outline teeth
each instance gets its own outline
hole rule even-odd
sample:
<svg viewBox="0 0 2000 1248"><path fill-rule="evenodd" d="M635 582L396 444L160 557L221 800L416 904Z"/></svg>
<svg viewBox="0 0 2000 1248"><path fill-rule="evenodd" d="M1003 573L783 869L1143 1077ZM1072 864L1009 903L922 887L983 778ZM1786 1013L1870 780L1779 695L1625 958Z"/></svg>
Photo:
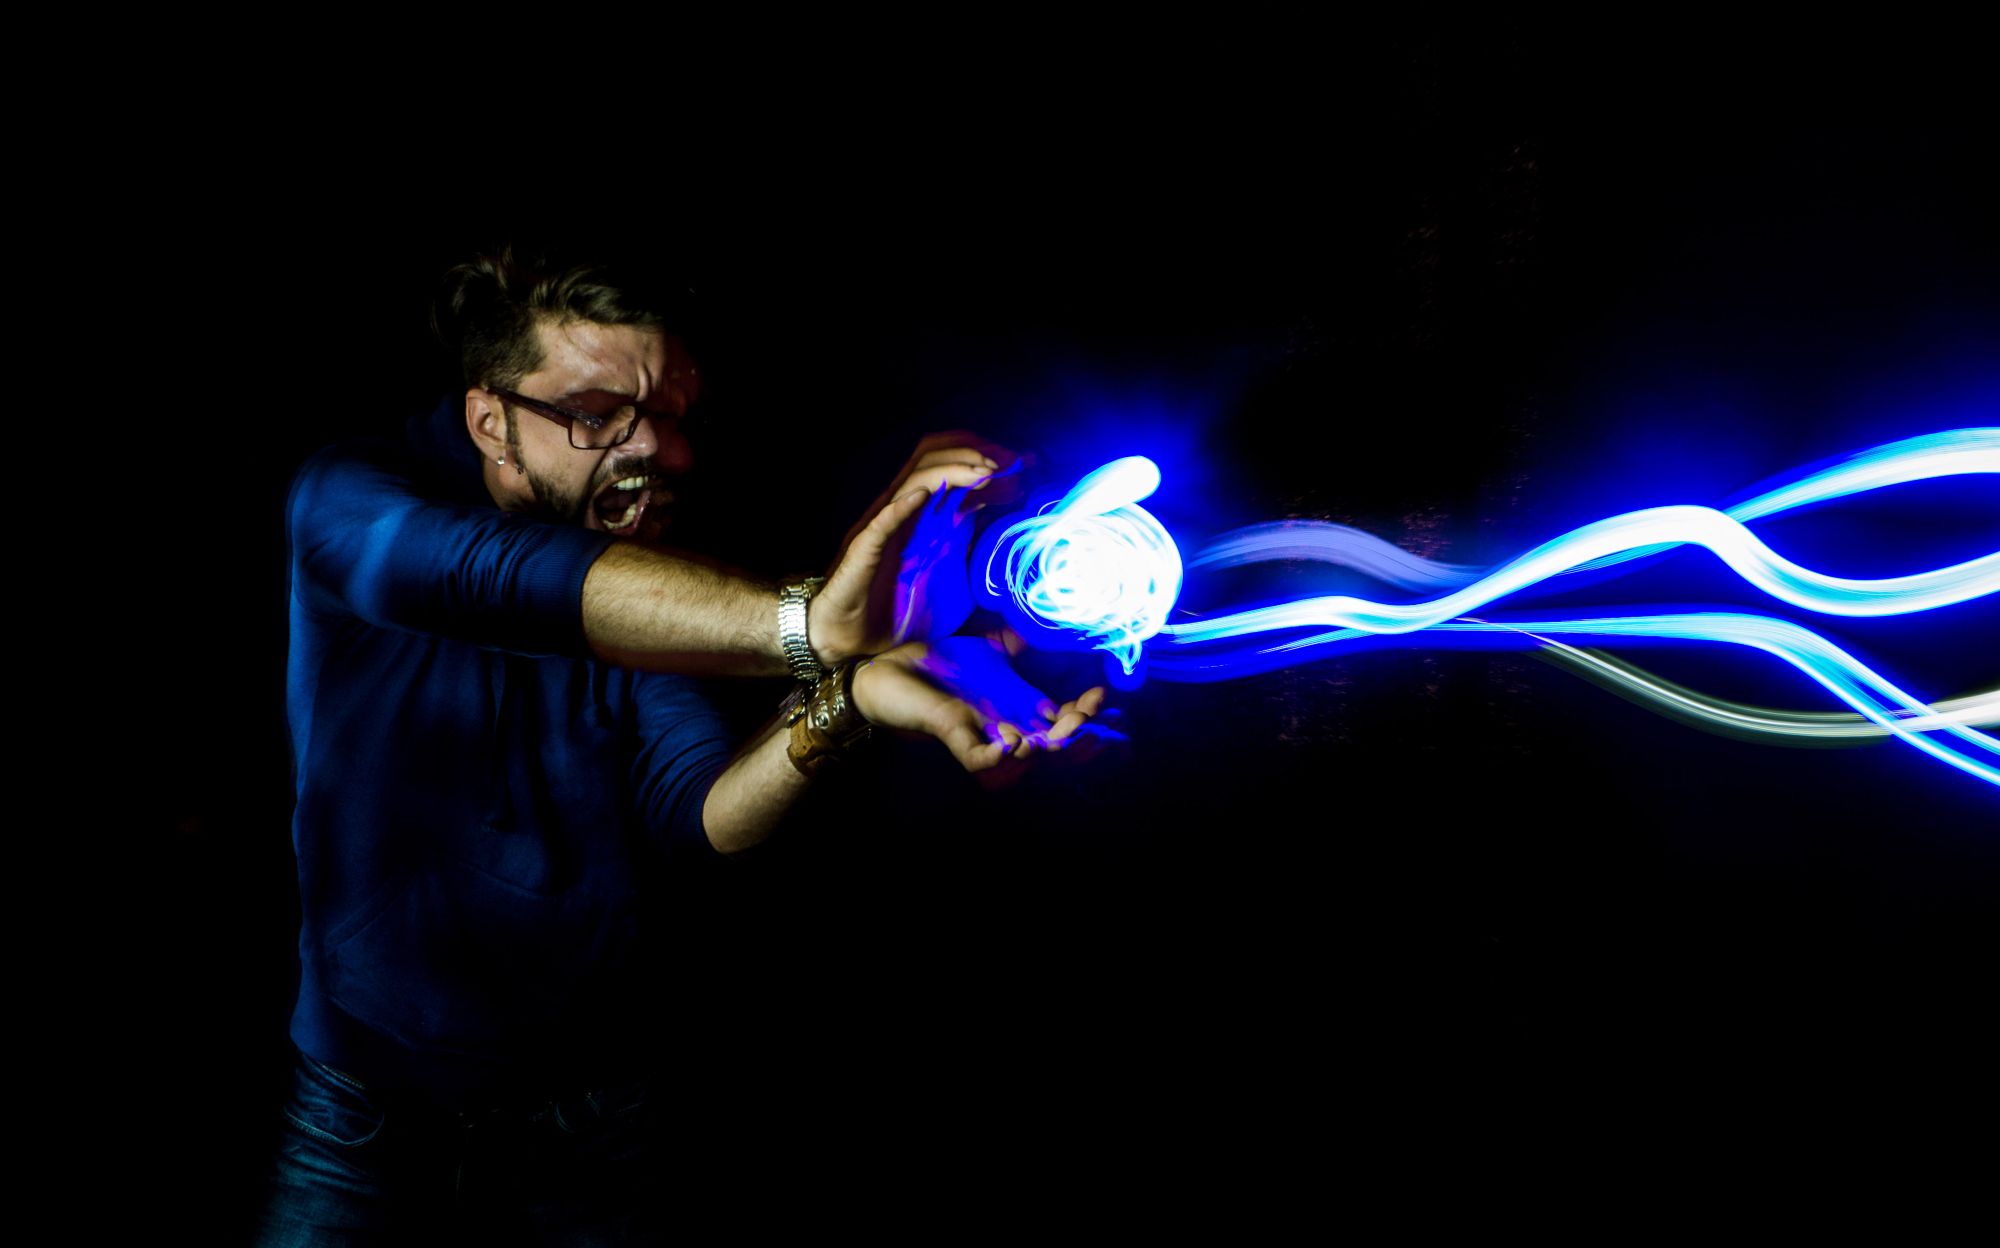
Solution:
<svg viewBox="0 0 2000 1248"><path fill-rule="evenodd" d="M610 528L623 528L631 524L637 516L640 510L639 503L630 504L619 521Z"/></svg>
<svg viewBox="0 0 2000 1248"><path fill-rule="evenodd" d="M642 488L651 480L651 476L641 475L626 478L612 483L611 488L622 490L632 490Z"/></svg>

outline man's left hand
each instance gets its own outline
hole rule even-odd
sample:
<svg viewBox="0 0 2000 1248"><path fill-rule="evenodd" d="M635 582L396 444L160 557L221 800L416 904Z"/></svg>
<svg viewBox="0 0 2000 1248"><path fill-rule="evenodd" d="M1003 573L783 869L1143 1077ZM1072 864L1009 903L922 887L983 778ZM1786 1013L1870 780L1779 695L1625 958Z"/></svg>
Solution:
<svg viewBox="0 0 2000 1248"><path fill-rule="evenodd" d="M992 773L987 779L1010 780L1038 754L1075 751L1078 761L1119 735L1091 721L1103 707L1106 689L1096 686L1059 706L1012 670L1005 652L981 637L952 637L933 642L910 642L875 657L854 673L853 693L858 709L870 722L886 727L923 732L940 740L968 772Z"/></svg>

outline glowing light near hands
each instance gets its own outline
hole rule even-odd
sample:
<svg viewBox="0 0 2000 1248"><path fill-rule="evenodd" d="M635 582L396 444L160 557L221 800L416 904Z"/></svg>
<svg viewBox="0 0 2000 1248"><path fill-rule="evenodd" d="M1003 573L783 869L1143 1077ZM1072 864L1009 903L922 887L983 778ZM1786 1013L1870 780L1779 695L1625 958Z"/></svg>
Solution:
<svg viewBox="0 0 2000 1248"><path fill-rule="evenodd" d="M1832 577L1803 567L1779 556L1738 522L1711 508L1677 505L1631 513L1595 522L1551 541L1456 592L1425 603L1381 604L1343 595L1315 598L1162 629L1181 641L1202 641L1277 628L1340 625L1380 633L1411 632L1441 623L1557 575L1590 565L1605 557L1695 543L1711 550L1748 582L1776 598L1810 610L1846 616L1875 616L1913 613L1969 600L2000 590L2000 552L1941 569L1902 577L1871 580Z"/></svg>
<svg viewBox="0 0 2000 1248"><path fill-rule="evenodd" d="M1859 741L1892 735L1892 730L1855 712L1800 712L1761 707L1725 700L1685 687L1598 651L1577 647L1542 636L1543 656L1642 704L1705 728L1746 739L1766 740L1781 744L1796 740L1833 743ZM2000 727L2000 688L1971 696L1935 702L1931 714L1914 714L1901 710L1893 712L1903 730L1930 731L1949 723L1978 728Z"/></svg>
<svg viewBox="0 0 2000 1248"><path fill-rule="evenodd" d="M1454 621L1444 628L1503 629L1531 634L1543 632L1606 636L1635 636L1724 642L1758 648L1793 665L1869 720L1913 746L1973 776L2000 786L2000 752L2000 739L1946 718L1925 730L1911 726L1915 718L1935 716L1933 709L1893 684L1826 639L1798 625L1768 617L1706 612L1689 614L1498 624L1475 621ZM1977 754L1935 740L1932 733L1946 733L1972 745Z"/></svg>
<svg viewBox="0 0 2000 1248"><path fill-rule="evenodd" d="M1968 428L1918 436L1863 451L1725 510L1730 518L1745 522L1804 506L1889 486L1954 475L2000 473L2000 428ZM1661 546L1632 549L1579 566L1578 571L1614 564L1672 548Z"/></svg>
<svg viewBox="0 0 2000 1248"><path fill-rule="evenodd" d="M996 561L1018 618L1046 630L1079 634L1117 659L1128 676L1134 670L1145 642L1160 631L1181 590L1182 566L1179 551L1161 522L1136 503L1156 492L1162 477L1152 460L1134 456L1114 461L1083 478L1065 497L1005 529L991 549L984 574L988 593L998 597L1004 589L993 581Z"/></svg>
<svg viewBox="0 0 2000 1248"><path fill-rule="evenodd" d="M1666 615L1497 622L1465 619L1437 624L1436 631L1513 634L1532 644L1546 643L1545 634L1722 642L1759 649L1792 664L1882 730L1974 777L2000 785L2000 766L1980 755L2000 757L2000 740L1967 724L1992 720L1999 703L1989 693L1961 701L1960 714L1943 714L1906 692L1828 640L1799 625L1774 618L1731 613L1697 612ZM1298 661L1308 652L1324 652L1327 647L1378 636L1362 629L1347 628L1286 642L1265 651ZM1932 740L1931 733L1947 733L1972 745L1973 752ZM1787 731L1766 715L1765 732ZM1635 682L1632 687L1647 702L1660 703ZM1264 662L1241 671L1268 669L1282 664Z"/></svg>
<svg viewBox="0 0 2000 1248"><path fill-rule="evenodd" d="M1933 709L1810 629L1771 617L1713 612L1503 622L1473 619L1466 614L1559 575L1635 561L1686 544L1704 546L1748 583L1778 601L1825 614L1873 618L1933 610L2000 592L2000 552L1942 568L1892 578L1852 579L1820 572L1787 560L1748 530L1747 521L1896 484L1970 473L2000 473L2000 429L1975 427L1912 438L1861 452L1723 511L1697 506L1659 507L1607 518L1558 537L1483 575L1479 569L1428 562L1356 529L1313 523L1252 526L1218 538L1192 560L1192 567L1223 567L1274 559L1311 559L1344 566L1405 590L1451 591L1425 602L1386 604L1346 595L1322 596L1183 623L1165 623L1181 584L1179 553L1162 525L1134 503L1157 489L1160 473L1148 460L1119 460L1086 477L1066 498L1004 531L987 562L989 593L996 562L1020 617L1050 633L1080 632L1132 673L1148 638L1160 639L1151 670L1165 679L1212 680L1302 661L1342 642L1477 632L1560 650L1630 696L1694 722L1777 737L1820 738L1866 731L1894 736L1967 774L2000 786L2000 740L1975 728L1995 723L2000 690ZM1710 641L1749 646L1782 658L1857 712L1846 720L1745 707L1702 696L1607 660L1587 665L1586 654L1543 634ZM1247 650L1224 643L1302 626L1334 630Z"/></svg>

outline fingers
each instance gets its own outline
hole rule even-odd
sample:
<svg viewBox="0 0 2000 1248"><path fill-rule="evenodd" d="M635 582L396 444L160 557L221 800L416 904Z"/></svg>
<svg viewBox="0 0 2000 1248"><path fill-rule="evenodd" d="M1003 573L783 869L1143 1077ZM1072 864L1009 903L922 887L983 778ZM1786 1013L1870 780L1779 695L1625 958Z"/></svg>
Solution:
<svg viewBox="0 0 2000 1248"><path fill-rule="evenodd" d="M985 635L988 644L996 651L1005 653L1010 657L1016 657L1026 649L1027 644L1020 634L1008 626L1002 625L1000 628L988 631Z"/></svg>
<svg viewBox="0 0 2000 1248"><path fill-rule="evenodd" d="M1109 743L1126 741L1122 735L1104 729L1093 723L1087 725L1064 744L1063 751L1067 763L1074 766L1085 765L1100 754Z"/></svg>
<svg viewBox="0 0 2000 1248"><path fill-rule="evenodd" d="M1011 723L990 723L982 719L969 705L958 703L945 722L932 733L944 743L967 772L982 772L998 767L1023 746L1025 736Z"/></svg>
<svg viewBox="0 0 2000 1248"><path fill-rule="evenodd" d="M970 431L956 430L930 434L921 439L892 490L899 490L907 483L924 483L940 489L947 485L956 485L974 489L985 488L979 484L980 479L995 477L1020 462L1021 457L1014 452ZM939 475L947 468L978 469L970 478ZM1018 482L1002 480L1002 492L1011 493L1018 489Z"/></svg>
<svg viewBox="0 0 2000 1248"><path fill-rule="evenodd" d="M941 490L951 486L978 490L990 479L993 469L982 463L967 464L951 463L928 465L912 473L906 484L920 485L930 490Z"/></svg>
<svg viewBox="0 0 2000 1248"><path fill-rule="evenodd" d="M912 456L913 463L928 455L954 451L971 451L995 461L996 466L1005 466L1016 458L1015 453L972 431L964 430L951 430L931 433L920 439Z"/></svg>
<svg viewBox="0 0 2000 1248"><path fill-rule="evenodd" d="M1070 739L1095 715L1101 710L1106 696L1105 687L1095 687L1059 708L1054 708L1045 716L1055 722L1046 735L1053 748L1062 748L1062 744Z"/></svg>
<svg viewBox="0 0 2000 1248"><path fill-rule="evenodd" d="M968 717L950 724L934 734L944 744L967 771L978 771L997 764L1005 749L998 743L989 741L972 717Z"/></svg>
<svg viewBox="0 0 2000 1248"><path fill-rule="evenodd" d="M1023 486L1018 479L999 476L1023 460L1018 454L971 431L953 430L925 435L885 496L898 495L914 484L939 492L956 487L968 491L961 503L962 511L975 511L986 504L1018 501ZM981 492L997 482L998 487L990 497ZM852 540L852 530L843 547Z"/></svg>
<svg viewBox="0 0 2000 1248"><path fill-rule="evenodd" d="M1029 760L1050 748L1044 733L1027 732L1010 722L1002 721L987 727L984 736L988 744L981 752L966 751L981 763L981 768L967 764L967 770L1002 767L1010 771L1021 771ZM960 762L965 762L966 756L962 754Z"/></svg>
<svg viewBox="0 0 2000 1248"><path fill-rule="evenodd" d="M929 451L914 458L910 468L911 472L919 472L931 468L952 464L982 467L988 471L996 471L1001 465L996 459L976 448L962 446Z"/></svg>
<svg viewBox="0 0 2000 1248"><path fill-rule="evenodd" d="M1050 753L1058 757L1052 759L1048 766L1070 767L1085 763L1102 748L1102 740L1090 730L1094 727L1087 722L1080 725L1074 734L1061 740L1052 740L1049 746Z"/></svg>
<svg viewBox="0 0 2000 1248"><path fill-rule="evenodd" d="M1023 733L1009 725L1003 725L1003 729L1010 729L1016 743L1007 753L1006 757L1009 762L1015 764L1023 764L1035 755L1046 751L1047 743L1045 735L1040 733Z"/></svg>
<svg viewBox="0 0 2000 1248"><path fill-rule="evenodd" d="M1011 723L999 723L983 730L967 722L938 735L967 772L994 772L993 779L1012 779L1025 772L1032 760L1043 754L1064 754L1069 763L1082 763L1097 755L1107 743L1123 742L1123 735L1089 722L1089 717L1073 709L1059 717L1054 727L1046 731L1024 732Z"/></svg>
<svg viewBox="0 0 2000 1248"><path fill-rule="evenodd" d="M906 521L918 513L931 496L928 488L919 488L905 493L879 511L876 515L855 539L854 547L871 546L870 558L878 557L892 534Z"/></svg>
<svg viewBox="0 0 2000 1248"><path fill-rule="evenodd" d="M930 498L928 490L919 489L907 492L881 508L872 519L847 541L830 576L826 590L815 596L809 609L823 610L822 599L831 602L845 600L842 609L859 611L865 603L869 585L875 579L889 541L901 526L915 516Z"/></svg>
<svg viewBox="0 0 2000 1248"><path fill-rule="evenodd" d="M929 733L944 743L967 772L996 772L985 780L1010 780L1026 770L1031 761L1043 754L1069 753L1066 762L1079 762L1092 756L1107 742L1121 739L1117 733L1093 723L1093 717L1103 710L1108 691L1101 686L1088 689L1069 702L1059 706L1051 699L1037 696L1033 718L1016 721L994 717L992 708L979 709L961 697L945 697L929 716Z"/></svg>
<svg viewBox="0 0 2000 1248"><path fill-rule="evenodd" d="M912 485L923 485L934 490L941 490L950 486L974 488L997 472L1001 466L997 460L975 447L958 445L925 451L920 443L919 451L905 467L894 489L899 491Z"/></svg>
<svg viewBox="0 0 2000 1248"><path fill-rule="evenodd" d="M1003 506L1021 501L1026 495L1026 481L1022 478L1004 476L996 473L972 487L964 496L960 505L962 511L975 511L986 506Z"/></svg>
<svg viewBox="0 0 2000 1248"><path fill-rule="evenodd" d="M1062 712L1048 732L1047 737L1054 748L1061 748L1063 741L1080 728L1089 718L1087 714L1073 708Z"/></svg>

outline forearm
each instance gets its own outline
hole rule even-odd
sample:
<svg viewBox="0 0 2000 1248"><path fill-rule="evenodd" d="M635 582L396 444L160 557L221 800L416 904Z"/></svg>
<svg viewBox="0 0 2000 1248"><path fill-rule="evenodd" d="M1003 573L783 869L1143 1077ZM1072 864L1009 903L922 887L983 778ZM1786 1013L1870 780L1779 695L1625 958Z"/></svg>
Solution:
<svg viewBox="0 0 2000 1248"><path fill-rule="evenodd" d="M593 652L601 659L625 666L700 675L786 675L788 670L780 649L777 629L778 587L709 564L623 540L610 546L591 566L583 584L582 605L584 632Z"/></svg>
<svg viewBox="0 0 2000 1248"><path fill-rule="evenodd" d="M703 809L703 824L710 842L718 852L729 854L753 847L768 837L791 807L806 794L812 783L789 759L790 734L782 714L776 717L743 749L710 788Z"/></svg>

